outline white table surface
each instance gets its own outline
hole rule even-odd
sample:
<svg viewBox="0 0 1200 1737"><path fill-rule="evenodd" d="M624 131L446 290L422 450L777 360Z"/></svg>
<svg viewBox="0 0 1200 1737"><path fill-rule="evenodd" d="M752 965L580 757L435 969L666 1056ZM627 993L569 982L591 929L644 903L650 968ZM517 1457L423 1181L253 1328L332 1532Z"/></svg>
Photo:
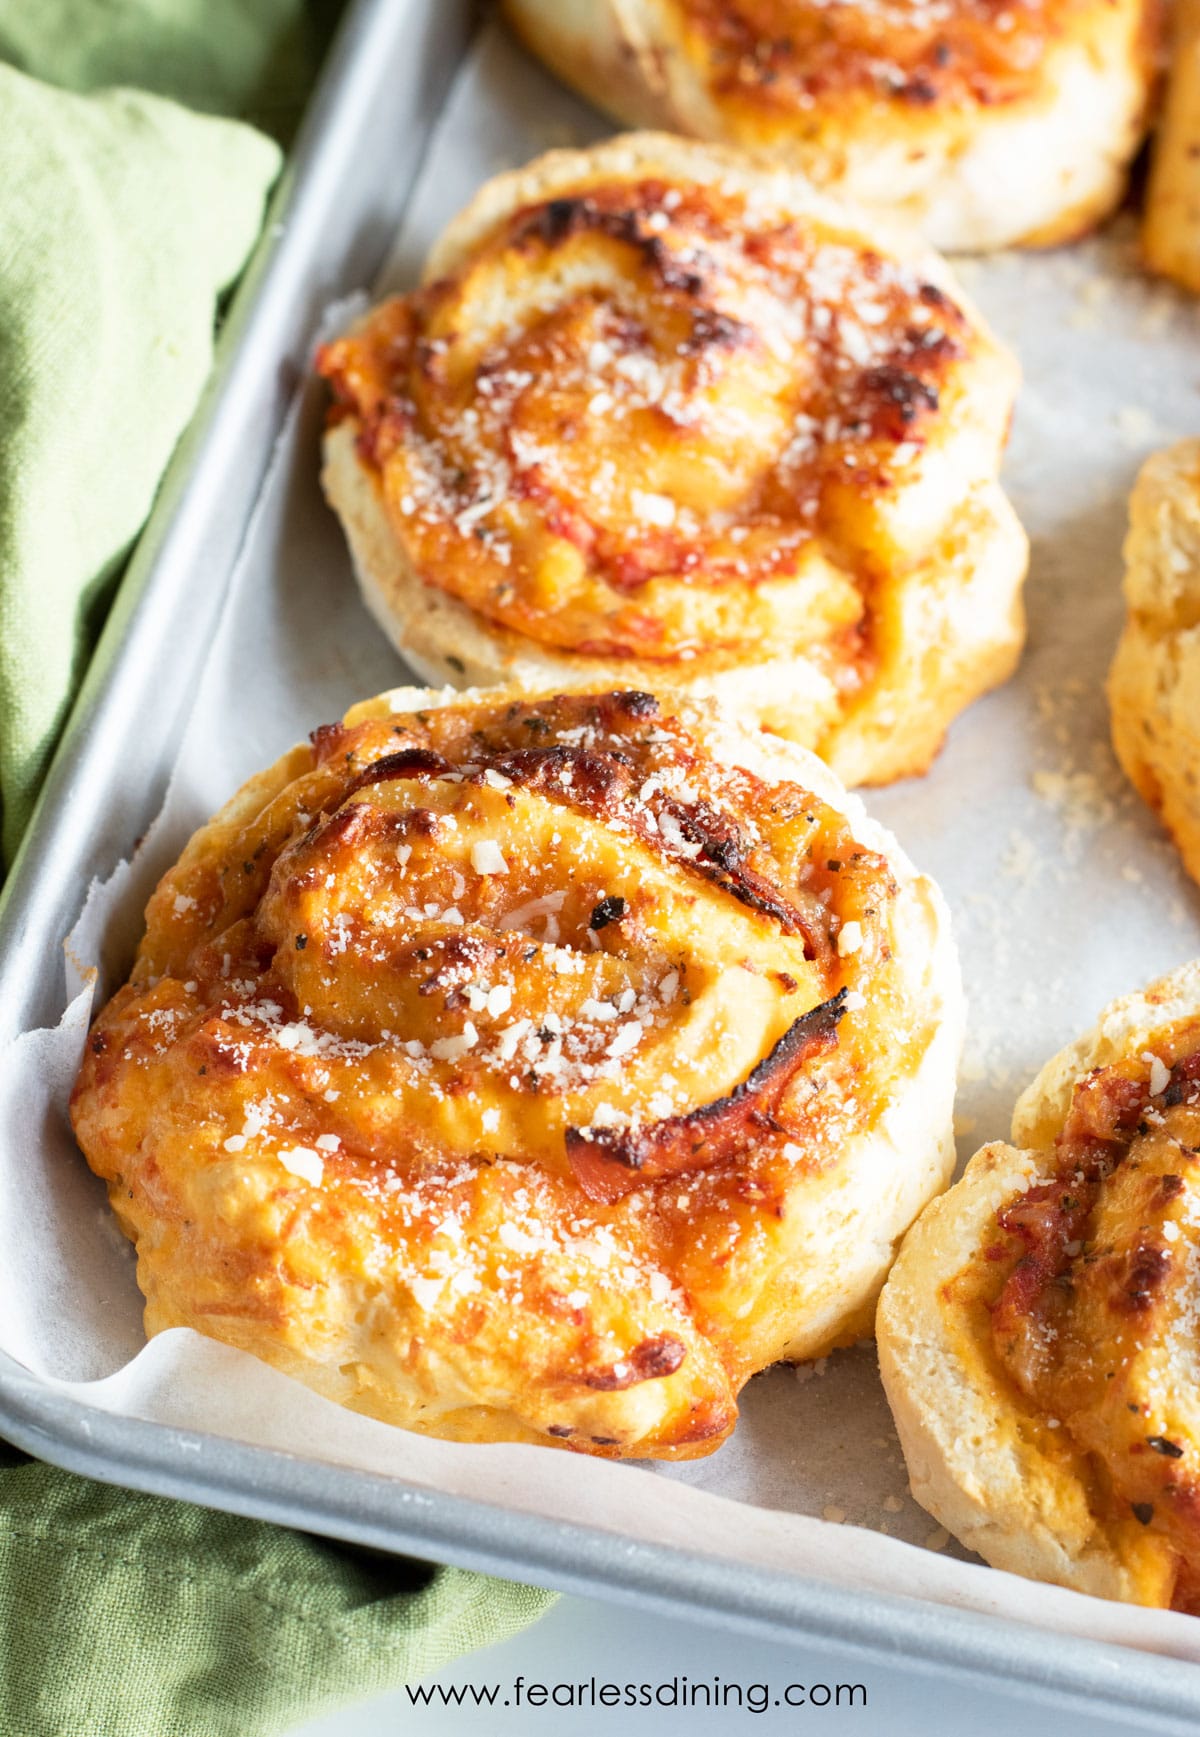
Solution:
<svg viewBox="0 0 1200 1737"><path fill-rule="evenodd" d="M937 1677L897 1670L810 1648L749 1640L711 1627L655 1618L633 1609L575 1598L563 1598L541 1622L507 1643L466 1656L424 1682L438 1687L499 1685L498 1703L511 1698L515 1678L547 1685L596 1681L661 1684L673 1678L767 1686L773 1700L788 1684L863 1683L868 1705L820 1710L769 1706L765 1711L603 1707L581 1711L552 1706L416 1706L405 1689L349 1708L299 1727L290 1737L481 1737L613 1737L628 1733L672 1737L722 1731L853 1733L855 1737L930 1737L931 1732L966 1737L1004 1737L1053 1731L1054 1737L1120 1737L1137 1726L1038 1707L1019 1697L964 1688Z"/></svg>

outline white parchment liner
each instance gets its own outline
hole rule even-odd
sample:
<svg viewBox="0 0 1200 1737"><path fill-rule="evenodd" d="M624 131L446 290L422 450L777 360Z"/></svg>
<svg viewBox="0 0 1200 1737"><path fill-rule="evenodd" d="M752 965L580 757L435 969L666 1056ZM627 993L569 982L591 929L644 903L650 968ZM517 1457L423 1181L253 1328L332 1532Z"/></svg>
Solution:
<svg viewBox="0 0 1200 1737"><path fill-rule="evenodd" d="M839 1355L813 1370L768 1372L748 1386L735 1438L711 1458L684 1466L638 1469L530 1447L467 1446L424 1439L341 1410L248 1356L179 1329L145 1345L131 1255L71 1137L65 1109L90 1013L92 964L105 994L115 988L138 934L145 896L191 832L245 777L352 702L405 679L405 672L358 602L341 533L316 486L323 393L314 385L299 399L270 474L201 683L166 806L137 859L92 893L67 947L66 1013L57 1031L27 1033L0 1057L0 1345L40 1377L96 1408L168 1424L204 1456L200 1431L357 1467L556 1519L589 1521L640 1542L672 1544L851 1585L915 1596L1200 1661L1200 1621L1106 1604L986 1569L957 1549L912 1502L870 1347ZM1027 374L1005 478L1034 543L1028 652L1016 680L963 717L929 778L870 796L870 806L945 890L954 912L972 1010L960 1105L962 1153L1007 1132L1014 1095L1056 1048L1090 1024L1104 1002L1200 951L1200 902L1152 818L1124 785L1110 754L1102 683L1120 622L1120 552L1129 486L1145 451L1200 427L1200 346L1195 308L1137 275L1128 224L1072 251L967 264L960 275L1021 358ZM496 32L488 32L462 74L435 138L385 281L411 283L431 238L485 177L553 145L583 143L606 129Z"/></svg>

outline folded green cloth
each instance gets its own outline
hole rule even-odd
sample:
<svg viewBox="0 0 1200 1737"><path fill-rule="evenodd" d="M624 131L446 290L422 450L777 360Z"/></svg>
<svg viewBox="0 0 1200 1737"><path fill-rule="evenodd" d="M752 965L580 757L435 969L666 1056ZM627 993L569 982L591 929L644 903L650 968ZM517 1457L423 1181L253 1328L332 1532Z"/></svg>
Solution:
<svg viewBox="0 0 1200 1737"><path fill-rule="evenodd" d="M506 1638L544 1610L546 1594L472 1573L354 1552L307 1536L177 1503L110 1489L22 1458L0 1444L0 1730L8 1737L267 1737L342 1702L432 1671L461 1652Z"/></svg>
<svg viewBox="0 0 1200 1737"><path fill-rule="evenodd" d="M15 851L109 598L210 367L219 298L238 276L255 241L281 157L275 142L226 114L260 118L287 135L332 7L293 0L0 0L0 97L0 798L5 859ZM456 1570L378 1559L282 1530L96 1484L28 1460L0 1443L0 1733L7 1737L239 1737L278 1732L338 1701L429 1672L460 1651L506 1637L545 1609L549 1595ZM144 87L83 94L115 80Z"/></svg>
<svg viewBox="0 0 1200 1737"><path fill-rule="evenodd" d="M0 431L0 773L6 854L14 852L94 638L99 609L149 510L161 475L211 368L215 301L241 270L261 225L265 198L281 163L277 145L244 125L193 114L173 103L129 91L73 96L0 66Z"/></svg>
<svg viewBox="0 0 1200 1737"><path fill-rule="evenodd" d="M225 115L259 119L282 137L289 134L331 30L337 0L60 0L0 0L0 103L0 680L0 868L13 858L113 587L210 368L217 301L242 269L261 226L266 198L281 163L277 144ZM133 87L90 95L72 94L118 83Z"/></svg>
<svg viewBox="0 0 1200 1737"><path fill-rule="evenodd" d="M0 58L26 73L68 90L89 91L108 86L132 86L201 111L236 116L285 139L292 133L340 11L341 0L135 0L0 0Z"/></svg>

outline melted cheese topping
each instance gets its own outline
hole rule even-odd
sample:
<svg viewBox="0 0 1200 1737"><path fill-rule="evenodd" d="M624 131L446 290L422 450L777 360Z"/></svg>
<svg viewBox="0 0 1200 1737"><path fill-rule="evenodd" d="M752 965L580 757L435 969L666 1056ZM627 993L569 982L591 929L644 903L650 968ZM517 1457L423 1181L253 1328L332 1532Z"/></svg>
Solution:
<svg viewBox="0 0 1200 1737"><path fill-rule="evenodd" d="M847 1140L885 1112L924 1044L891 957L894 884L886 861L858 844L846 820L804 789L719 762L648 694L469 703L397 716L375 701L315 735L205 827L155 893L133 975L96 1020L72 1103L78 1137L138 1248L150 1330L185 1322L268 1357L348 1403L417 1427L470 1436L483 1408L509 1418L507 1433L605 1452L708 1452L733 1426L737 1387L789 1342L796 1284L781 1241L836 1170Z"/></svg>
<svg viewBox="0 0 1200 1737"><path fill-rule="evenodd" d="M1044 94L1047 58L1065 41L1086 56L1091 39L1111 31L1117 10L1111 0L731 0L658 0L665 17L671 19L689 59L726 115L756 136L801 128L813 111L853 102L899 111L940 113L949 108L994 108ZM1131 9L1144 15L1148 53L1154 6L1135 0Z"/></svg>
<svg viewBox="0 0 1200 1737"><path fill-rule="evenodd" d="M392 530L413 570L494 624L561 651L656 660L666 670L699 656L736 661L803 650L848 694L860 688L873 667L873 592L880 582L921 562L976 485L993 477L1012 402L1012 368L967 312L917 265L890 257L849 228L790 205L773 182L744 173L705 183L609 173L511 213L444 278L376 309L346 338L323 348L317 363L359 429L359 455L379 486Z"/></svg>

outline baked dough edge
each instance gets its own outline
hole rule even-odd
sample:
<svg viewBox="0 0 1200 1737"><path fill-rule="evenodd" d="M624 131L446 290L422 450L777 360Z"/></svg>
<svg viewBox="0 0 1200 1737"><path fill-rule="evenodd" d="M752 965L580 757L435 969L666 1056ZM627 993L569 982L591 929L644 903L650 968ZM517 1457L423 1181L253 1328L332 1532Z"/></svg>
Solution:
<svg viewBox="0 0 1200 1737"><path fill-rule="evenodd" d="M941 1292L973 1259L999 1208L1053 1173L1053 1141L1064 1125L1076 1079L1091 1069L1154 1048L1157 1036L1200 1013L1200 961L1193 961L1109 1005L1089 1032L1051 1057L1016 1103L1011 1145L993 1142L975 1154L958 1183L929 1206L908 1234L881 1297L876 1326L881 1376L897 1427L915 1499L964 1544L1001 1569L1109 1599L1147 1605L1168 1605L1175 1575L1169 1552L1152 1536L1096 1517L1081 1481L1040 1450L1021 1418L1035 1415L1007 1379L995 1371L970 1321L947 1306Z"/></svg>

